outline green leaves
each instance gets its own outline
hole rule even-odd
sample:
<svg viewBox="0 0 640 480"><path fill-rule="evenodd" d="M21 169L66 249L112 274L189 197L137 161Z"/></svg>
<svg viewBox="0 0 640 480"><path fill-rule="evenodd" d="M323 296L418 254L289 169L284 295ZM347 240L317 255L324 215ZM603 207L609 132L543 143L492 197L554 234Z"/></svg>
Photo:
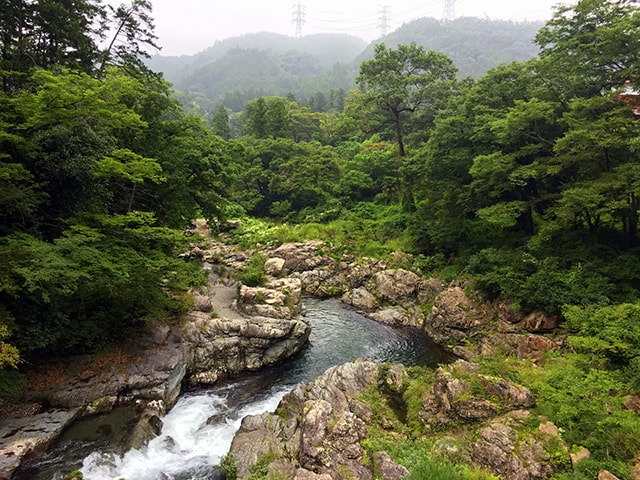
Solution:
<svg viewBox="0 0 640 480"><path fill-rule="evenodd" d="M553 84L553 88L564 102L576 97L592 97L600 95L604 91L621 87L627 79L638 78L639 63L637 53L640 49L640 39L637 34L640 27L640 11L630 3L611 0L582 0L573 5L559 5L554 16L538 33L536 41L542 50L541 55L540 71Z"/></svg>
<svg viewBox="0 0 640 480"><path fill-rule="evenodd" d="M568 327L580 335L571 338L571 342L574 347L581 350L605 356L615 362L622 362L627 363L632 359L640 356L640 304L622 304L612 306L584 308L573 306L567 306L563 311Z"/></svg>
<svg viewBox="0 0 640 480"><path fill-rule="evenodd" d="M20 360L20 357L18 349L12 345L4 342L10 335L9 329L5 322L6 313L0 305L0 370L8 366L10 367L17 368Z"/></svg>
<svg viewBox="0 0 640 480"><path fill-rule="evenodd" d="M374 58L361 64L357 82L364 92L363 100L376 106L383 111L394 126L394 134L399 146L400 155L405 156L404 139L404 123L408 115L424 109L436 109L439 99L447 95L455 78L456 69L451 60L443 53L431 51L427 52L421 47L413 43L409 45L398 45L397 50L389 49L383 44L376 44Z"/></svg>
<svg viewBox="0 0 640 480"><path fill-rule="evenodd" d="M37 70L33 75L33 81L39 86L35 92L23 91L13 102L18 110L25 116L25 122L19 126L21 130L40 130L54 126L87 124L97 129L104 129L112 132L125 129L139 130L145 125L138 115L126 104L126 100L137 95L142 86L136 81L114 70L109 71L104 81L97 80L84 73L65 70L58 74L45 70Z"/></svg>
<svg viewBox="0 0 640 480"><path fill-rule="evenodd" d="M15 319L14 343L27 358L35 352L54 352L62 347L77 352L89 352L127 334L144 318L161 318L182 312L188 304L178 295L186 289L201 284L205 277L193 270L198 267L172 256L179 244L184 249L187 239L179 232L153 226L155 221L149 214L132 214L128 216L95 218L93 227L81 224L75 225L52 243L42 241L27 235L13 235L3 238L0 244L0 253L8 259L0 267L0 300Z"/></svg>
<svg viewBox="0 0 640 480"><path fill-rule="evenodd" d="M140 184L147 180L156 183L161 183L167 180L161 175L162 169L157 160L150 158L146 158L127 149L116 149L111 154L96 163L96 169L94 174L97 178L120 177L125 179L135 184Z"/></svg>

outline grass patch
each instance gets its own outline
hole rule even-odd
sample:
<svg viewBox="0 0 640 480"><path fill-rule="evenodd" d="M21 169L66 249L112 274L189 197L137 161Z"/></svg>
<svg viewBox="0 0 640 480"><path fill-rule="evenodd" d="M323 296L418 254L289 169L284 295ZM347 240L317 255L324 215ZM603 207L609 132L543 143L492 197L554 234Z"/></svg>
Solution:
<svg viewBox="0 0 640 480"><path fill-rule="evenodd" d="M250 258L245 265L239 272L238 278L245 286L254 287L264 286L266 279L266 275L264 268L267 258L263 253L256 253L250 257Z"/></svg>

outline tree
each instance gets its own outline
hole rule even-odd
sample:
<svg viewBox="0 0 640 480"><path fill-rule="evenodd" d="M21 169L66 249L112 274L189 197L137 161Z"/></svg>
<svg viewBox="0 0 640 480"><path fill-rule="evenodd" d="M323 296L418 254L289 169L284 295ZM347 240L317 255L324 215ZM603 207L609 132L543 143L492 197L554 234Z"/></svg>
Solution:
<svg viewBox="0 0 640 480"><path fill-rule="evenodd" d="M422 46L412 45L399 45L396 50L389 49L383 44L375 45L375 58L361 64L357 83L365 92L364 100L373 103L384 112L393 127L400 155L405 156L404 127L407 117L417 111L435 107L438 99L447 93L455 81L456 68L451 60L444 54L432 51L426 52Z"/></svg>
<svg viewBox="0 0 640 480"><path fill-rule="evenodd" d="M96 178L121 178L132 184L130 190L132 191L128 197L126 213L132 212L136 190L138 186L146 181L150 181L157 184L166 181L165 177L161 176L162 168L156 160L151 158L146 158L127 149L115 149L111 154L96 162L96 169L94 174Z"/></svg>
<svg viewBox="0 0 640 480"><path fill-rule="evenodd" d="M545 181L558 173L560 169L553 157L554 140L560 134L557 125L558 115L552 103L533 98L527 101L517 100L505 115L490 123L490 128L495 136L497 148L487 154L476 156L469 171L474 179L471 186L477 198L484 198L484 206L477 211L479 217L485 221L502 228L516 227L528 235L532 235L534 231L533 213L539 203L545 200Z"/></svg>
<svg viewBox="0 0 640 480"><path fill-rule="evenodd" d="M450 100L448 106L439 112L427 142L409 158L403 167L403 177L412 190L413 199L417 209L413 232L417 245L421 250L452 253L470 244L486 240L486 233L479 233L475 211L479 208L488 206L490 198L486 191L491 187L485 181L492 177L484 177L471 188L474 179L470 172L475 158L492 154L501 143L496 136L498 132L492 125L496 121L505 117L518 101L527 103L538 85L530 61L495 67L477 82L458 85L459 93ZM495 178L495 187L508 188ZM486 169L490 165L481 165Z"/></svg>
<svg viewBox="0 0 640 480"><path fill-rule="evenodd" d="M291 126L292 122L290 112L291 105L298 105L282 97L261 97L254 100L247 102L246 109L247 118L245 127L247 134L255 136L257 138L290 138L291 134Z"/></svg>
<svg viewBox="0 0 640 480"><path fill-rule="evenodd" d="M8 92L20 87L28 77L27 73L33 69L45 69L54 66L68 67L88 73L93 73L99 50L98 42L104 31L104 9L97 0L44 0L37 2L21 0L6 0L0 10L0 70L2 74L2 90Z"/></svg>
<svg viewBox="0 0 640 480"><path fill-rule="evenodd" d="M559 5L553 17L539 32L536 37L536 43L541 46L540 67L541 74L545 76L561 101L566 102L575 96L588 97L599 95L614 88L621 88L626 80L640 78L640 64L637 53L640 49L640 10L629 2L612 0L580 0L574 5Z"/></svg>
<svg viewBox="0 0 640 480"><path fill-rule="evenodd" d="M255 136L257 138L267 138L267 107L265 97L260 97L260 98L247 102L245 109L247 118L246 120L245 127L247 134Z"/></svg>
<svg viewBox="0 0 640 480"><path fill-rule="evenodd" d="M150 74L151 72L144 64L141 57L149 58L150 54L145 49L149 47L160 50L157 43L158 39L154 32L155 27L151 16L152 6L150 0L132 0L130 4L121 4L118 8L108 4L109 16L108 21L111 34L111 38L107 46L100 54L101 58L99 72L102 76L108 66L121 66L130 74L136 75L140 73Z"/></svg>
<svg viewBox="0 0 640 480"><path fill-rule="evenodd" d="M219 136L225 140L231 139L231 129L229 121L229 114L227 109L224 105L220 105L217 110L212 120L212 129L215 134Z"/></svg>

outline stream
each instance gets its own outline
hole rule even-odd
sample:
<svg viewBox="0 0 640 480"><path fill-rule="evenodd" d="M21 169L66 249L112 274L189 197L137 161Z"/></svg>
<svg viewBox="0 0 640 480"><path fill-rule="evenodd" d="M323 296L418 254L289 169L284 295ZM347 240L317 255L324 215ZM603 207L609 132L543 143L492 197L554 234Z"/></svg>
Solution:
<svg viewBox="0 0 640 480"><path fill-rule="evenodd" d="M215 467L227 452L244 416L275 410L282 396L298 383L307 383L330 367L360 358L372 359L383 362L399 362L409 365L435 366L446 361L441 351L429 341L425 334L414 329L397 329L372 321L345 307L339 301L305 298L306 317L312 328L309 344L295 357L274 367L221 382L207 389L184 393L163 420L162 433L141 450L131 450L122 455L118 439L126 434L128 419L134 417L134 409L119 409L106 416L94 417L76 422L61 438L55 448L35 462L22 468L15 478L19 480L59 480L73 468L78 468L83 472L85 480L211 480L220 478Z"/></svg>

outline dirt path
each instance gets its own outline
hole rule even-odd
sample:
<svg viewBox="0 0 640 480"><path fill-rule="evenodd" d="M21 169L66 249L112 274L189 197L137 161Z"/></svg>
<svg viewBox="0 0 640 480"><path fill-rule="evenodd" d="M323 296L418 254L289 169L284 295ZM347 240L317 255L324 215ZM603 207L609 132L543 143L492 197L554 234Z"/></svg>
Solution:
<svg viewBox="0 0 640 480"><path fill-rule="evenodd" d="M214 271L210 272L209 295L212 305L213 311L217 313L219 317L231 320L244 318L234 307L234 303L237 297L237 284L234 280L230 283L226 283L220 279Z"/></svg>
<svg viewBox="0 0 640 480"><path fill-rule="evenodd" d="M238 282L228 276L220 277L214 268L209 273L209 282L208 289L213 311L217 313L219 317L231 320L244 318L245 317L234 308L234 303L237 297ZM194 222L195 226L195 233L206 238L209 244L208 250L215 251L219 249L222 250L212 238L209 229L204 220L200 219Z"/></svg>

